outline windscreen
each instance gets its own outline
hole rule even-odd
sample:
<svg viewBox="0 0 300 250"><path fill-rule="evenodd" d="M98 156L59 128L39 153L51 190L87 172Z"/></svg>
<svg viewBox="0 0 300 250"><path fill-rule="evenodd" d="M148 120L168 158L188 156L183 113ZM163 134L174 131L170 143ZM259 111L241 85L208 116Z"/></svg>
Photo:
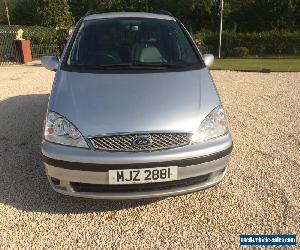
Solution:
<svg viewBox="0 0 300 250"><path fill-rule="evenodd" d="M67 58L66 64L76 66L89 66L93 67L109 65L145 65L149 64L154 65L175 65L184 66L199 65L199 60L196 53L186 35L178 23L173 20L167 20L140 18L116 18L114 19L109 19L87 20L82 22Z"/></svg>

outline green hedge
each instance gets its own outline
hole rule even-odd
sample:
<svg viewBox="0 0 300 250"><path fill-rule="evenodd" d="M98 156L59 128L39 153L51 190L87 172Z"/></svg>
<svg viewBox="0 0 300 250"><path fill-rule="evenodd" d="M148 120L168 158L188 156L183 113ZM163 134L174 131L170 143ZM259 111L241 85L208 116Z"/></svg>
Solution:
<svg viewBox="0 0 300 250"><path fill-rule="evenodd" d="M46 45L50 45L54 44L58 45L59 44L67 37L67 32L64 30L56 30L52 28L48 28L39 26L35 26L31 27L23 27L24 33L24 38L30 40L32 44L41 45L41 44Z"/></svg>
<svg viewBox="0 0 300 250"><path fill-rule="evenodd" d="M56 30L55 28L51 28L39 26L28 26L10 25L12 26L4 25L0 25L0 32L17 32L17 30L21 29L24 31L23 36L24 39L27 39L31 41L31 44L40 45L56 45L63 41L67 36L67 31L65 30Z"/></svg>
<svg viewBox="0 0 300 250"><path fill-rule="evenodd" d="M31 49L33 58L37 59L43 56L48 55L58 56L62 51L67 34L67 30L57 30L53 28L49 28L40 26L20 26L14 25L10 26L6 25L0 25L0 57L6 57L10 56L13 52L13 42L16 36L16 34L19 29L23 29L24 33L22 38L30 40L31 44Z"/></svg>
<svg viewBox="0 0 300 250"><path fill-rule="evenodd" d="M249 52L249 54L253 56L282 55L296 56L300 55L300 32L278 32L274 31L257 33L239 33L228 31L224 31L222 37L222 56L237 56L236 52L237 48L245 47ZM0 26L0 31L16 31L21 28L24 30L23 38L30 40L32 45L38 45L49 46L53 45L57 46L61 46L67 36L67 30L55 30L57 29L38 26L6 26ZM193 34L194 38L202 39L202 44L200 47L203 53L207 53L218 54L219 40L219 32L202 31L204 32L198 32Z"/></svg>
<svg viewBox="0 0 300 250"><path fill-rule="evenodd" d="M222 35L222 56L234 56L234 49L238 47L245 47L249 50L249 54L252 55L264 56L269 55L300 55L300 32L278 32L274 31L257 33L240 33L224 31ZM204 53L208 53L218 54L219 42L219 32L200 32L193 34L195 38L202 39L203 43L200 47Z"/></svg>

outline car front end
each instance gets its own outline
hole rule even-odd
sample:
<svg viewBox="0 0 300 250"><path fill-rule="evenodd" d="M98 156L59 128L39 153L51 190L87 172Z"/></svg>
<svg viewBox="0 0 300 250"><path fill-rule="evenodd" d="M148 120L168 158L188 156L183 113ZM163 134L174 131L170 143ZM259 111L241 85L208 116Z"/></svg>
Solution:
<svg viewBox="0 0 300 250"><path fill-rule="evenodd" d="M191 145L175 149L156 151L158 152L141 152L137 153L129 152L99 152L95 150L83 149L58 145L45 141L43 143L43 159L51 186L58 192L64 194L81 197L104 199L133 199L159 197L183 194L193 192L213 186L222 180L226 172L226 168L229 162L232 149L232 142L229 134L226 135L201 145ZM127 184L111 184L109 176L111 170L119 171L126 170L143 170L166 169L175 168L177 172L176 180L164 181L160 182Z"/></svg>
<svg viewBox="0 0 300 250"><path fill-rule="evenodd" d="M183 27L179 25L175 19L169 16L139 13L115 14L90 16L83 20L83 24L77 25L77 29L66 50L60 63L44 61L48 68L55 67L57 71L46 116L42 148L43 160L49 181L54 190L60 193L80 197L104 199L134 199L160 197L189 193L213 186L222 180L226 172L232 150L232 140L227 124L225 114L214 83L202 57ZM81 50L91 45L84 40L91 41L97 30L104 35L103 27L114 27L114 33L127 33L128 43L141 36L141 41L124 46L125 42L114 45L117 49L105 48L112 45L111 32L96 39L101 41L101 50L97 51L100 46L93 47L93 54L86 56L87 51L81 55ZM164 42L173 39L179 43L174 48L178 55L170 54L166 48L173 46L172 41L165 46ZM79 33L85 29L90 31L90 36L86 30L84 35ZM130 53L125 52L130 46Z"/></svg>

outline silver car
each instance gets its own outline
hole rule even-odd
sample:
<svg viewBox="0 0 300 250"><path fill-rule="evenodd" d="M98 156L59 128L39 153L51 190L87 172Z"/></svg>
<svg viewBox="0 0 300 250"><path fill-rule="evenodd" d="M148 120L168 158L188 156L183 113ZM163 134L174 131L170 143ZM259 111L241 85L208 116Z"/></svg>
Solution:
<svg viewBox="0 0 300 250"><path fill-rule="evenodd" d="M170 15L160 14L123 12L87 15L78 22L59 61L56 57L43 57L42 62L45 67L56 72L46 116L42 148L43 160L49 181L54 190L63 194L81 197L105 199L129 199L159 197L183 194L196 191L215 185L223 179L229 162L233 143L228 128L223 108L214 83L208 68L213 62L213 55L201 55L191 37L180 21Z"/></svg>

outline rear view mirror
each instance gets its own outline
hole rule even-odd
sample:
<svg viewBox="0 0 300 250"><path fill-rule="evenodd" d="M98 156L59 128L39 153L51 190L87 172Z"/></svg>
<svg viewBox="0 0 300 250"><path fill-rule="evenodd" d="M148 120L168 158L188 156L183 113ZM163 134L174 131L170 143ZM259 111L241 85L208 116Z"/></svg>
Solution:
<svg viewBox="0 0 300 250"><path fill-rule="evenodd" d="M214 56L211 54L204 54L202 57L206 66L209 67L211 67L213 64L214 60Z"/></svg>
<svg viewBox="0 0 300 250"><path fill-rule="evenodd" d="M58 68L59 63L57 57L53 56L44 56L43 58L42 56L41 62L43 66L47 69L52 71L56 71Z"/></svg>

